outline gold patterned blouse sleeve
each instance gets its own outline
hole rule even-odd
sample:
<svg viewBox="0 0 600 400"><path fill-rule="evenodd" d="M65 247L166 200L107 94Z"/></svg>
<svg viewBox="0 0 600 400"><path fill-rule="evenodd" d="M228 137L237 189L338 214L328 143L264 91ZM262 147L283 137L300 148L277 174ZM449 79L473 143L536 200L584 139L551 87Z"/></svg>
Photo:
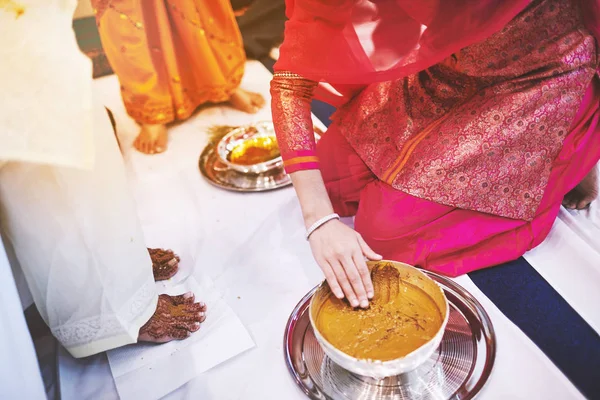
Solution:
<svg viewBox="0 0 600 400"><path fill-rule="evenodd" d="M318 83L288 72L276 72L271 82L272 108L272 113L275 130L284 164L287 173L311 169L319 169L319 163L316 154L316 146L311 114L311 103L314 91Z"/></svg>

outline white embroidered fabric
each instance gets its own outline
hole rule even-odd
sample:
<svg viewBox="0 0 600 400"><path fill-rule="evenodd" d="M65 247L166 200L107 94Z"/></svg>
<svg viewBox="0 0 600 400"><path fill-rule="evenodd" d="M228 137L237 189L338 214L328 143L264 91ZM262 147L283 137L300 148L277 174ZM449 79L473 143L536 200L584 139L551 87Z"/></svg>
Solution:
<svg viewBox="0 0 600 400"><path fill-rule="evenodd" d="M156 309L157 295L149 256L125 173L123 161L106 112L102 106L94 107L94 143L96 162L92 170L18 162L6 162L0 169L0 206L1 224L6 242L12 246L41 315L61 343L74 357L82 357L135 342L141 326L148 321Z"/></svg>

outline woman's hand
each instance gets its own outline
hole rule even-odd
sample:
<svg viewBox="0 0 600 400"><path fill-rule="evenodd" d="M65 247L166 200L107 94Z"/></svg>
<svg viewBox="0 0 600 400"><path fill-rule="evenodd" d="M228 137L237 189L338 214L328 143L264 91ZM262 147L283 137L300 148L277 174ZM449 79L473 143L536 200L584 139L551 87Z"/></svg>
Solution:
<svg viewBox="0 0 600 400"><path fill-rule="evenodd" d="M331 220L312 233L309 240L314 257L324 273L330 287L335 296L341 299L345 296L353 307L368 307L369 301L374 295L374 291L365 257L371 260L380 260L382 257L374 252L357 232L337 220Z"/></svg>
<svg viewBox="0 0 600 400"><path fill-rule="evenodd" d="M330 220L314 231L310 236L309 240L314 257L326 276L327 281L334 295L340 299L346 297L353 307L369 307L369 298L373 298L374 292L369 271L365 261L365 257L371 260L381 260L381 256L376 254L365 242L358 233L338 220ZM290 173L291 177L299 199L307 229L321 218L334 212L331 202L328 196L322 176L319 170L306 170Z"/></svg>

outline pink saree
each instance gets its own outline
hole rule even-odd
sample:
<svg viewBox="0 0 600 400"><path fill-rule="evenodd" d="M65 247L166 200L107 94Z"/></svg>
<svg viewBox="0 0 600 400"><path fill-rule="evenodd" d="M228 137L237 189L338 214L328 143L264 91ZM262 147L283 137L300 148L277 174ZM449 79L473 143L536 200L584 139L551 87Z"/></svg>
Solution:
<svg viewBox="0 0 600 400"><path fill-rule="evenodd" d="M290 20L276 71L289 71L274 78L272 85L274 121L287 172L320 167L335 209L344 215L356 215L356 228L374 250L387 257L454 276L511 260L541 243L550 230L564 195L574 187L600 159L598 51L600 1L491 1L337 1L300 0L288 2ZM316 149L310 133L309 100L313 94L339 106L334 122ZM333 95L315 87L318 82L327 82L338 92Z"/></svg>

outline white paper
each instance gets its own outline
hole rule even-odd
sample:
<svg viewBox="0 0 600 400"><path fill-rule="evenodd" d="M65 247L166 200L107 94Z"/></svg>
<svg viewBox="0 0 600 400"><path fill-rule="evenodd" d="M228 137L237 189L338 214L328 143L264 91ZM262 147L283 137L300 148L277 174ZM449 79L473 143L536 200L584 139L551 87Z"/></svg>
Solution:
<svg viewBox="0 0 600 400"><path fill-rule="evenodd" d="M196 299L207 304L207 318L202 324L200 330L187 339L160 345L148 344L136 344L108 351L108 359L119 396L122 400L137 399L151 400L161 398L211 368L253 347L254 342L240 320L221 297L207 277L203 277L200 282L191 277L181 285L165 290L170 294L179 294L191 291L196 294Z"/></svg>

